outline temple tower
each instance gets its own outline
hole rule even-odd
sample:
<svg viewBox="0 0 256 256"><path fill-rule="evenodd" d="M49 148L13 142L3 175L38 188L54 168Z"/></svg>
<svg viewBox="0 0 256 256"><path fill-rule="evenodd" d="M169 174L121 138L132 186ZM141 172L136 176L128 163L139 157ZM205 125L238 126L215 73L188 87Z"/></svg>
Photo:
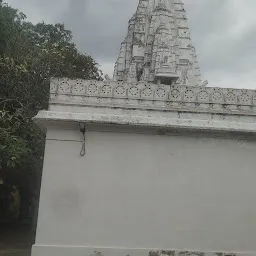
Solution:
<svg viewBox="0 0 256 256"><path fill-rule="evenodd" d="M136 12L129 22L127 35L121 46L120 52L115 65L114 76L115 81L135 82L144 81L169 85L174 84L190 86L197 86L202 85L200 71L195 49L191 43L190 34L184 6L181 0L140 0Z"/></svg>

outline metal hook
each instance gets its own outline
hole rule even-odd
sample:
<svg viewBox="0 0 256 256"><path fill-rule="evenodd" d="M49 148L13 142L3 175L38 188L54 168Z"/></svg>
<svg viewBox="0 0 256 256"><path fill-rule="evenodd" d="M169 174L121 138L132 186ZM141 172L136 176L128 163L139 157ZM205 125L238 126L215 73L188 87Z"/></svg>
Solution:
<svg viewBox="0 0 256 256"><path fill-rule="evenodd" d="M85 156L86 152L85 151L85 138L86 128L84 123L80 122L79 121L80 132L81 132L83 136L82 147L80 152L80 156Z"/></svg>

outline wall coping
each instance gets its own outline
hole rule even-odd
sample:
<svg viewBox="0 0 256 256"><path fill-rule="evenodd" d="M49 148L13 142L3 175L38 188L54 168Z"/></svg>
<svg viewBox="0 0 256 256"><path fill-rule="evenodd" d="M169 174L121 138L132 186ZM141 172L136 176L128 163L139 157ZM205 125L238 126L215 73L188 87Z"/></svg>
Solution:
<svg viewBox="0 0 256 256"><path fill-rule="evenodd" d="M56 78L51 80L50 93L50 107L55 105L92 106L115 108L156 110L159 111L183 111L207 113L235 114L244 115L256 115L256 90L224 88L206 87L194 87L161 85L141 82L135 84L131 83L108 81L82 80L73 80L65 78Z"/></svg>
<svg viewBox="0 0 256 256"><path fill-rule="evenodd" d="M77 123L82 122L87 124L108 125L147 128L156 128L160 130L181 129L187 129L193 131L219 131L243 133L256 133L256 91L252 90L243 90L223 88L174 86L143 83L132 84L120 82L106 81L80 80L73 80L64 78L56 79L51 80L50 92L49 111L40 111L34 119L39 125L45 128L51 123L58 123L64 125L68 123Z"/></svg>

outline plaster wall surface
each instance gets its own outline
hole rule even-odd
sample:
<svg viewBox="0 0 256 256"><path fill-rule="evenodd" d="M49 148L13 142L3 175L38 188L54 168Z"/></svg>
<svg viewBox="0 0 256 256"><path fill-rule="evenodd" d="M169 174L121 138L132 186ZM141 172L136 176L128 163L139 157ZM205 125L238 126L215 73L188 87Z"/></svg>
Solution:
<svg viewBox="0 0 256 256"><path fill-rule="evenodd" d="M83 158L79 155L81 148L81 133L77 130L69 130L48 128L41 193L36 245L52 245L100 247L149 248L169 248L183 250L251 252L256 251L256 223L255 219L256 211L255 197L256 163L256 142L249 139L244 140L204 137L204 135L196 136L177 136L111 132L90 131L86 132L86 154Z"/></svg>

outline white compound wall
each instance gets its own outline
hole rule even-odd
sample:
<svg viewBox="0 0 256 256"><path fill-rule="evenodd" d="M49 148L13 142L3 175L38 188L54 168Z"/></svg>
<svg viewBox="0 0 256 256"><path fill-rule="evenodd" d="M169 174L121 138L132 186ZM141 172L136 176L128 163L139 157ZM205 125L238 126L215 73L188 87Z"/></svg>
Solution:
<svg viewBox="0 0 256 256"><path fill-rule="evenodd" d="M86 154L83 158L79 154L81 147L81 135L79 130L69 130L48 128L41 193L38 226L36 243L33 249L33 256L49 256L62 255L89 256L88 247L93 252L95 248L111 248L104 254L123 256L129 254L146 256L151 248L157 249L186 250L204 252L256 252L256 206L255 202L256 188L255 184L256 176L256 143L252 140L239 140L234 137L228 138L187 135L178 136L129 133L121 133L116 130L109 132L100 132L100 128L86 133ZM125 251L118 252L118 248L129 248ZM146 251L131 250L145 247Z"/></svg>

